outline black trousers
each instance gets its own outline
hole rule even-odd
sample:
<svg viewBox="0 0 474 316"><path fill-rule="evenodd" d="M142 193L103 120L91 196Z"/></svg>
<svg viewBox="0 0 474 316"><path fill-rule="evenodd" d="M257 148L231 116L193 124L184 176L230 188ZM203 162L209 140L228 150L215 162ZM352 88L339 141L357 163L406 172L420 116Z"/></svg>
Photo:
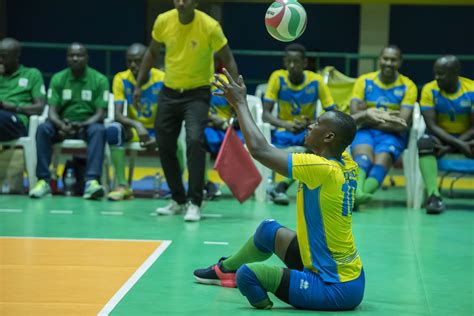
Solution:
<svg viewBox="0 0 474 316"><path fill-rule="evenodd" d="M204 130L208 120L208 116L210 96L210 87L203 87L181 92L168 88L165 86L159 95L157 112L155 125L161 162L165 176L171 191L173 200L180 204L190 201L194 204L200 206L202 201L203 195L204 176L205 168L205 143ZM187 161L189 176L189 185L187 195L185 191L182 179L182 173L176 156L177 148L177 141L181 128L183 119L185 123L186 135Z"/></svg>
<svg viewBox="0 0 474 316"><path fill-rule="evenodd" d="M12 112L4 110L0 110L0 141L8 141L20 138L27 135L27 131L25 127L18 117Z"/></svg>

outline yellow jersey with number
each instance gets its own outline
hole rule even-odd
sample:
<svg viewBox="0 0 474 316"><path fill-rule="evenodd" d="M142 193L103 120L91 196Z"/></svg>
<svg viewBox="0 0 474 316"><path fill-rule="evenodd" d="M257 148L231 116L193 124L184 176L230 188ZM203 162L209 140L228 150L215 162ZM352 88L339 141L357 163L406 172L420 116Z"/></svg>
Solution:
<svg viewBox="0 0 474 316"><path fill-rule="evenodd" d="M291 153L288 157L288 177L300 181L297 196L297 236L302 259L305 268L319 274L324 281L330 283L337 283L351 281L360 276L362 265L354 240L352 232L352 211L354 206L357 183L358 167L348 153L343 153L341 160L329 159L313 154L301 154Z"/></svg>

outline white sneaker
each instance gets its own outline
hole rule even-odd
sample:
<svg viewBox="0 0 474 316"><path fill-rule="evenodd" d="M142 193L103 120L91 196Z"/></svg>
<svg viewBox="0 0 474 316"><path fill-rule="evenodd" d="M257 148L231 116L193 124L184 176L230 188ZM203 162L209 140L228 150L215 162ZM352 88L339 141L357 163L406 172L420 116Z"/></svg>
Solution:
<svg viewBox="0 0 474 316"><path fill-rule="evenodd" d="M200 220L201 218L201 216L200 207L190 202L186 205L186 212L184 216L184 220L190 222L195 222Z"/></svg>
<svg viewBox="0 0 474 316"><path fill-rule="evenodd" d="M176 201L172 200L167 206L159 208L156 209L156 213L159 215L174 215L182 213L184 210L185 205L183 204L178 204Z"/></svg>

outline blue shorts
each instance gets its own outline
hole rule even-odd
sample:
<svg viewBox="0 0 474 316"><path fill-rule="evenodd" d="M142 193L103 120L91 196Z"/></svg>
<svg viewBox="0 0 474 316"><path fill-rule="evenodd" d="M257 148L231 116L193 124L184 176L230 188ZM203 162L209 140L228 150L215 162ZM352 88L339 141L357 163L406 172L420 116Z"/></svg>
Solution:
<svg viewBox="0 0 474 316"><path fill-rule="evenodd" d="M357 145L368 145L372 147L374 151L374 154L385 153L390 153L392 156L394 161L396 161L406 147L408 138L406 134L400 135L386 132L374 129L362 128L357 131L354 141L353 141L351 146L353 150Z"/></svg>
<svg viewBox="0 0 474 316"><path fill-rule="evenodd" d="M306 269L302 271L291 270L289 292L289 303L294 306L301 309L322 310L350 310L355 308L362 302L365 286L365 277L363 268L360 275L357 279L348 282L340 283L325 283L318 274Z"/></svg>
<svg viewBox="0 0 474 316"><path fill-rule="evenodd" d="M210 127L206 127L204 131L206 139L207 149L209 152L214 154L219 152L220 147L224 139L226 131ZM242 133L240 130L236 130L236 132L239 138L244 142L243 138Z"/></svg>
<svg viewBox="0 0 474 316"><path fill-rule="evenodd" d="M304 145L305 131L296 134L286 130L280 131L277 130L272 133L272 144L279 148L284 148L292 146L302 146Z"/></svg>

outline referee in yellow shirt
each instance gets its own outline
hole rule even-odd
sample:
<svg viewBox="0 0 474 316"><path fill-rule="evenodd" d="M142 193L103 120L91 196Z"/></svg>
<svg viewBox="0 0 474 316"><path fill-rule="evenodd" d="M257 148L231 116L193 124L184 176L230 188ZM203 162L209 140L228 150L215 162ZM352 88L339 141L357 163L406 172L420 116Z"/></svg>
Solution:
<svg viewBox="0 0 474 316"><path fill-rule="evenodd" d="M198 0L174 0L175 9L160 14L155 21L152 32L152 39L141 65L134 94L134 105L138 106L141 94L141 86L145 83L148 73L158 58L161 46L166 46L165 63L166 68L163 89L159 96L155 127L161 162L167 181L172 193L172 202L165 207L156 210L159 215L172 215L185 212L184 221L200 221L200 206L202 201L205 166L205 150L204 129L207 125L210 96L210 84L214 70L213 59L215 52L235 79L238 75L238 69L226 38L218 22L206 14L196 9ZM183 119L185 120L189 179L189 187L186 195L182 180L180 167L176 156L177 142Z"/></svg>

